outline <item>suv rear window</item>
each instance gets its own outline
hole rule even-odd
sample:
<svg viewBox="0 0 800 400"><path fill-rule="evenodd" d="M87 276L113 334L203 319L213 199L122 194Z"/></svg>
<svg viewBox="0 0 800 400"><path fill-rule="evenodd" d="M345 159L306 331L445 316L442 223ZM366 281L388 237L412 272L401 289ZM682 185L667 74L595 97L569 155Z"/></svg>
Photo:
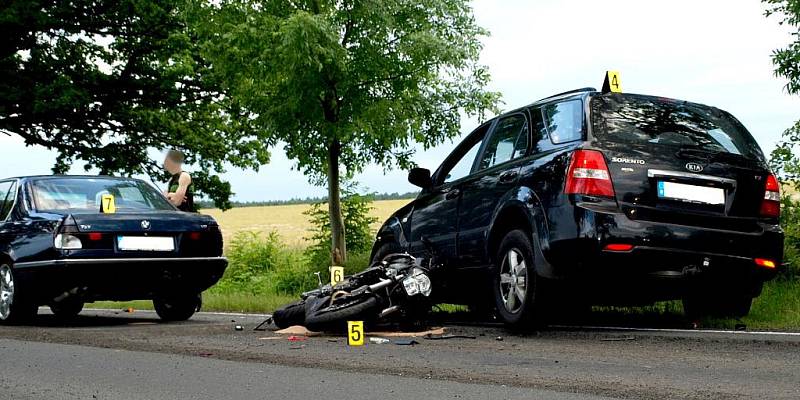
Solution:
<svg viewBox="0 0 800 400"><path fill-rule="evenodd" d="M742 124L728 113L715 108L681 101L646 96L604 95L591 98L591 107L593 130L594 136L601 140L624 144L655 144L720 153L736 154L751 159L763 160L763 155L757 143Z"/></svg>

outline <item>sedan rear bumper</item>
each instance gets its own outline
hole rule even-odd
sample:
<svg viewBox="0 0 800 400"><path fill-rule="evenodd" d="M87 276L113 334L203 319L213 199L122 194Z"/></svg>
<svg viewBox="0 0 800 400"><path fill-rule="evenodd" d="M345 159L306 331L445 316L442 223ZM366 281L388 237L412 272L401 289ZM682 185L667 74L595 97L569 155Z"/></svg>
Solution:
<svg viewBox="0 0 800 400"><path fill-rule="evenodd" d="M65 294L81 296L84 301L109 300L119 301L152 299L157 297L174 293L200 293L215 284L222 276L228 264L226 257L184 257L180 258L129 258L107 259L63 259L23 262L15 263L14 268L21 285L21 294L41 304L46 304Z"/></svg>

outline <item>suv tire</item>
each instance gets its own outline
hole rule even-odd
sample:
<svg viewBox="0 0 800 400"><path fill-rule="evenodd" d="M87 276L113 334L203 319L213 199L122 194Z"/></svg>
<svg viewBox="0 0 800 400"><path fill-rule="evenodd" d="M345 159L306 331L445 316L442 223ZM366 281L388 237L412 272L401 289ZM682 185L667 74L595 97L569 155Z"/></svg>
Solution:
<svg viewBox="0 0 800 400"><path fill-rule="evenodd" d="M511 326L521 327L534 321L541 313L536 311L541 308L542 279L536 274L534 251L530 236L522 230L513 230L505 235L494 258L495 264L492 269L493 283L493 290L497 314L503 322Z"/></svg>
<svg viewBox="0 0 800 400"><path fill-rule="evenodd" d="M740 318L749 314L752 303L752 297L744 294L730 294L711 293L707 294L693 294L686 297L682 301L685 315L692 319L704 317L719 317L723 318L727 317Z"/></svg>

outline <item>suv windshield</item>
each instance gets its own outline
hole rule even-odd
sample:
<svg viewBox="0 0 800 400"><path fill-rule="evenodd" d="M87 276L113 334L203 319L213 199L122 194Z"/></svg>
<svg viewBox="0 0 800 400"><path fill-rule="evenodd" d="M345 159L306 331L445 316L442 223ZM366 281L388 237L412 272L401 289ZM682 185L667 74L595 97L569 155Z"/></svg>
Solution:
<svg viewBox="0 0 800 400"><path fill-rule="evenodd" d="M661 98L630 95L605 95L592 98L591 103L592 120L594 136L602 140L624 144L643 144L647 143L719 153L735 154L750 159L763 160L763 155L758 145L741 123L729 114L718 109L697 104Z"/></svg>
<svg viewBox="0 0 800 400"><path fill-rule="evenodd" d="M118 213L157 210L176 210L155 189L141 181L105 178L50 178L33 181L31 186L36 209L43 212L62 212L66 211L99 212L102 195L110 194L114 196L116 208Z"/></svg>

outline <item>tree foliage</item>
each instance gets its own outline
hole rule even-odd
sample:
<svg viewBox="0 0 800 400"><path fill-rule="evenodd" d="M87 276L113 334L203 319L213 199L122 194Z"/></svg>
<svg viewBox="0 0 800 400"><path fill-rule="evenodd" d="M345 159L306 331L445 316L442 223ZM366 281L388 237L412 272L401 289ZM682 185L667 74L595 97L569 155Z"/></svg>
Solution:
<svg viewBox="0 0 800 400"><path fill-rule="evenodd" d="M766 15L780 17L780 24L788 27L793 30L793 42L783 48L775 50L772 57L776 76L787 80L786 89L789 94L800 95L800 0L763 0L767 7ZM771 167L784 184L784 188L792 190L796 193L800 190L800 120L785 131L781 140L776 148L772 153L771 162ZM789 267L783 272L790 277L800 277L800 202L788 192L784 192L782 203L782 211L781 222L785 232L785 260Z"/></svg>
<svg viewBox="0 0 800 400"><path fill-rule="evenodd" d="M490 79L487 70L478 61L482 46L480 38L488 33L477 25L467 0L222 0L203 7L208 28L204 33L204 53L213 63L213 70L220 75L233 95L256 117L252 120L285 146L286 153L314 183L322 184L327 179L334 248L344 253L343 230L339 205L339 172L346 179L371 164L384 168L411 166L411 143L421 143L426 149L459 133L462 114L481 115L496 104L499 95L483 89Z"/></svg>
<svg viewBox="0 0 800 400"><path fill-rule="evenodd" d="M765 15L779 18L780 25L789 27L792 31L793 42L783 48L774 50L772 57L776 76L787 80L785 88L789 94L800 95L800 0L762 0L767 7ZM782 139L772 154L771 165L775 173L787 183L795 186L800 185L800 160L798 156L800 148L800 120L784 132Z"/></svg>
<svg viewBox="0 0 800 400"><path fill-rule="evenodd" d="M209 63L201 57L187 1L149 0L10 0L0 3L0 124L0 130L21 136L26 143L58 151L59 156L52 171L63 174L76 159L82 161L86 170L95 168L104 174L147 174L154 179L164 179L159 160L153 160L148 155L153 149L176 148L185 151L188 161L199 166L194 179L196 186L223 208L229 207L230 185L215 176L228 163L237 167L256 168L269 160L268 147L271 142L258 136L259 131L247 112L209 72Z"/></svg>

